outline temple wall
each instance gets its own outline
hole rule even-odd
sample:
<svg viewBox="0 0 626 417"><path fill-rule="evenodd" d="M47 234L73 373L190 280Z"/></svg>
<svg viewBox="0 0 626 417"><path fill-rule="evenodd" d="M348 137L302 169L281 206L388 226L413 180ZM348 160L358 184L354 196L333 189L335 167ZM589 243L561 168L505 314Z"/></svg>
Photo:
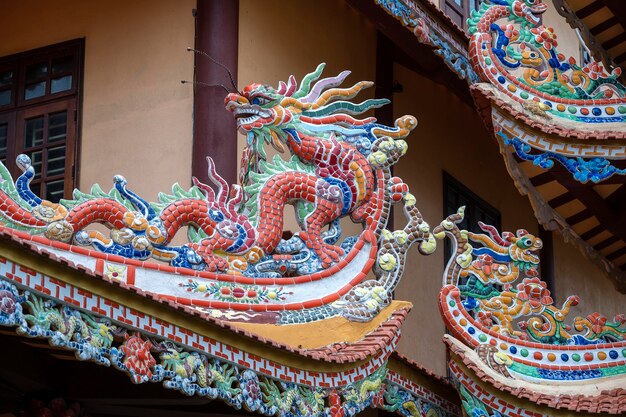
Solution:
<svg viewBox="0 0 626 417"><path fill-rule="evenodd" d="M545 0L542 2L548 6L547 10L542 15L542 21L543 25L549 28L553 28L555 33L557 34L557 50L565 56L566 63L569 57L574 57L579 65L581 62L580 42L576 32L566 21L564 17L559 14L554 5L553 1L549 0Z"/></svg>
<svg viewBox="0 0 626 417"><path fill-rule="evenodd" d="M0 32L0 57L77 38L85 38L85 50L82 117L82 136L80 142L80 185L85 188L98 181L107 189L112 185L113 174L124 174L134 190L153 200L159 191L167 191L174 181L189 186L191 173L192 119L193 96L191 87L181 85L180 80L193 78L193 56L185 49L194 42L194 22L192 12L197 1L137 0L130 2L121 0L99 1L61 0L53 2L39 1L16 1L2 0L0 4L3 16Z"/></svg>

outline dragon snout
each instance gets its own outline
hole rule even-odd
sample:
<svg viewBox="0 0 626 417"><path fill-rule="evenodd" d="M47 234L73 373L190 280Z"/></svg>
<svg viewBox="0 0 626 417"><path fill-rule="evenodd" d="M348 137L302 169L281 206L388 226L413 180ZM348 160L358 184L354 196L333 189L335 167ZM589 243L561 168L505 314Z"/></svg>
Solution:
<svg viewBox="0 0 626 417"><path fill-rule="evenodd" d="M231 111L232 112L237 108L243 105L245 105L249 104L249 101L244 97L238 94L234 93L230 93L225 97L224 104L227 110Z"/></svg>

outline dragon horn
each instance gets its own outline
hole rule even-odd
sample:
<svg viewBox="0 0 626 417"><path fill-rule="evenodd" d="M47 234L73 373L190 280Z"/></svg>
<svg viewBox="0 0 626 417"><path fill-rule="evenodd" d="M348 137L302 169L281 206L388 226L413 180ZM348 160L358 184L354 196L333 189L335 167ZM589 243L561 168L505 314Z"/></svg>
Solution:
<svg viewBox="0 0 626 417"><path fill-rule="evenodd" d="M210 180L218 187L217 200L218 205L221 207L225 205L228 199L229 187L228 183L216 172L215 165L213 159L207 156L208 170L208 175Z"/></svg>
<svg viewBox="0 0 626 417"><path fill-rule="evenodd" d="M237 215L237 211L236 209L238 204L242 201L243 197L243 191L241 186L237 185L233 185L233 190L234 194L230 200L228 202L227 208L229 213L235 216Z"/></svg>
<svg viewBox="0 0 626 417"><path fill-rule="evenodd" d="M290 74L288 81L286 91L284 95L288 97L292 96L297 87L297 82L294 76Z"/></svg>
<svg viewBox="0 0 626 417"><path fill-rule="evenodd" d="M213 190L209 185L202 183L199 179L194 176L195 177L192 177L193 184L206 193L206 200L209 201L214 201L215 199L215 194Z"/></svg>
<svg viewBox="0 0 626 417"><path fill-rule="evenodd" d="M295 90L297 86L297 83L294 76L290 75L287 83L286 83L282 81L279 82L279 89L278 87L277 93L282 95L286 97L291 97Z"/></svg>
<svg viewBox="0 0 626 417"><path fill-rule="evenodd" d="M277 90L277 93L281 95L285 95L285 93L287 90L287 86L285 82L283 81L279 81L279 86Z"/></svg>
<svg viewBox="0 0 626 417"><path fill-rule="evenodd" d="M495 227L491 225L488 225L484 223L479 221L478 224L481 229L489 234L494 241L501 246L509 246L510 242L505 241L500 235Z"/></svg>

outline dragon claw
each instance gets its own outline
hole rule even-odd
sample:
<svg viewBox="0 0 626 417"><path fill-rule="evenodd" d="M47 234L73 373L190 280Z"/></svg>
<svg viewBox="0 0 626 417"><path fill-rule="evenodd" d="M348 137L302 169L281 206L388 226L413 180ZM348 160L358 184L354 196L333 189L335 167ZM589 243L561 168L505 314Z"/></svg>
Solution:
<svg viewBox="0 0 626 417"><path fill-rule="evenodd" d="M299 236L305 243L308 248L313 250L318 256L322 262L322 266L325 268L330 266L335 263L340 261L345 252L341 247L325 243L318 238L306 232L300 232Z"/></svg>
<svg viewBox="0 0 626 417"><path fill-rule="evenodd" d="M317 255L321 258L323 267L328 267L335 263L339 262L344 254L344 250L337 246L323 243L318 249L314 249Z"/></svg>
<svg viewBox="0 0 626 417"><path fill-rule="evenodd" d="M221 257L214 254L211 249L206 246L195 244L189 245L193 251L202 258L206 265L206 270L210 272L226 272L229 267L228 261Z"/></svg>
<svg viewBox="0 0 626 417"><path fill-rule="evenodd" d="M211 272L227 272L229 265L225 259L215 255L204 254L202 257L207 266L207 270Z"/></svg>

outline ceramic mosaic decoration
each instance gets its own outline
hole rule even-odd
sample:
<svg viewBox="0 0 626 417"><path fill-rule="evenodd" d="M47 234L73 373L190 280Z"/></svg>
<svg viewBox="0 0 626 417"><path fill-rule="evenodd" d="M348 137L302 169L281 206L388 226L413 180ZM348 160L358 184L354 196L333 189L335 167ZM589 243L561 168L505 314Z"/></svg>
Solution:
<svg viewBox="0 0 626 417"><path fill-rule="evenodd" d="M194 180L193 188L186 190L175 184L171 194L160 194L158 202L148 202L135 193L122 175L114 177L114 187L106 193L97 184L87 193L76 190L72 200L61 200L59 204L43 200L30 192L29 183L36 174L26 154L16 158L24 173L13 183L5 167L0 167L2 177L0 213L6 228L88 268L102 272L119 281L177 303L211 309L250 310L249 319L291 323L341 315L358 321L368 320L391 301L390 295L402 275L406 250L417 241L422 252L431 253L435 248L434 240L415 205L415 199L400 178L391 176L390 169L408 150L404 139L418 123L413 116L400 117L392 127L379 124L373 117L358 118L359 114L388 103L387 99L370 99L357 103L349 101L372 82L359 82L350 87L339 87L349 74L347 70L334 77L319 79L324 67L323 63L298 84L293 76L276 88L256 83L226 97L225 104L237 121L238 129L247 135L239 184L229 186L215 170L212 158L206 158L211 185ZM392 232L385 229L391 204L403 204L409 221L404 229ZM284 211L289 204L294 208L300 230L289 240L282 240ZM363 232L354 236L342 236L340 221L344 216L363 226ZM182 227L188 227L188 243L176 246L170 242ZM290 156L266 158L268 145ZM108 236L90 226L98 222L110 228ZM371 271L378 279L364 281Z"/></svg>
<svg viewBox="0 0 626 417"><path fill-rule="evenodd" d="M373 83L360 82L348 88L339 87L350 73L321 79L323 64L297 84L293 76L276 88L256 83L226 97L225 104L237 120L239 130L247 134L239 185L226 184L208 157L209 186L198 181L188 191L175 184L170 195L160 194L158 202L148 202L132 191L123 176L115 176L113 189L105 193L97 184L89 193L74 191L73 199L53 203L35 196L28 187L35 173L27 155L17 157L23 173L14 183L5 167L0 166L0 214L3 218L0 265L0 325L13 328L26 337L47 339L52 345L75 352L76 357L125 372L137 384L156 382L187 395L221 400L232 407L270 416L301 417L350 417L371 406L407 416L457 417L461 412L456 402L389 368L399 360L392 357L411 303L394 301L391 295L403 272L407 250L415 241L423 254L435 251L435 239L421 216L406 184L389 170L407 152L405 138L418 123L411 115L399 118L393 127L378 124L372 116L359 119L358 115L388 102L377 98L355 103L350 100ZM392 204L403 204L408 222L402 230L390 231L385 227ZM300 229L288 240L282 239L285 206L293 205ZM345 217L363 226L361 234L342 237L340 219ZM188 243L172 245L172 238L182 227L188 227ZM267 158L267 145L290 156ZM108 235L92 226L97 223L107 226ZM312 332L316 340L305 341Z"/></svg>
<svg viewBox="0 0 626 417"><path fill-rule="evenodd" d="M460 41L452 35L434 18L426 5L420 2L411 0L375 0L375 2L389 14L395 17L401 24L412 32L418 42L432 47L434 51L458 77L470 83L479 82L479 77L472 67L465 42ZM431 5L431 9L439 10Z"/></svg>
<svg viewBox="0 0 626 417"><path fill-rule="evenodd" d="M621 74L619 66L609 72L602 64L593 60L586 64L578 64L575 58L558 53L558 39L554 29L540 24L540 16L548 6L539 0L492 0L483 2L468 21L471 38L469 49L472 65L483 83L475 86L477 95L488 96L493 102L506 105L515 117L503 123L494 115L494 130L504 145L511 148L520 159L528 161L544 169L550 169L557 162L570 171L575 179L583 183L590 181L599 183L614 175L625 175L626 170L615 167L611 161L625 159L624 145L619 142L595 141L599 139L624 139L623 125L626 120L626 87L617 80ZM562 137L572 137L569 142ZM532 131L531 126L542 133Z"/></svg>
<svg viewBox="0 0 626 417"><path fill-rule="evenodd" d="M490 0L483 3L478 11L474 12L468 22L471 35L470 52L473 65L483 80L491 83L508 96L514 100L555 116L576 121L594 123L626 121L626 88L616 79L622 74L619 67L608 73L601 63L593 61L581 68L573 57L566 57L558 51L557 36L553 29L540 24L540 16L548 6L539 0Z"/></svg>
<svg viewBox="0 0 626 417"><path fill-rule="evenodd" d="M581 301L576 295L566 298L562 305L556 305L545 283L539 277L539 252L543 245L541 240L521 228L516 233L506 232L501 234L492 226L479 223L484 233L480 234L458 229L457 224L463 220L463 208L449 217L433 231L438 238L449 237L454 245L453 254L446 268L439 303L443 319L452 337L448 337L448 343L452 351L460 354L477 367L490 370L502 385L508 384L512 386L522 381L527 390L542 391L542 384L558 384L559 389L567 389L565 384L582 381L597 384L608 378L614 387L626 382L626 317L623 313L611 318L597 312L584 316L571 317L570 309ZM474 385L454 360L450 366L465 391L461 390L461 395L470 397L467 388ZM463 402L469 416L477 406L473 398Z"/></svg>
<svg viewBox="0 0 626 417"><path fill-rule="evenodd" d="M270 416L293 417L343 417L353 416L369 407L392 411L404 416L424 415L440 417L454 417L462 415L456 405L387 367L387 362L397 342L398 334L381 350L350 368L331 371L311 371L283 364L253 354L159 318L45 275L4 259L0 264L0 326L14 328L18 334L31 338L47 339L52 346L73 351L78 360L89 361L127 373L135 384L160 383L167 389L177 390L186 395L220 400L232 407ZM312 353L301 351L302 360ZM195 313L189 310L184 313L192 317Z"/></svg>

